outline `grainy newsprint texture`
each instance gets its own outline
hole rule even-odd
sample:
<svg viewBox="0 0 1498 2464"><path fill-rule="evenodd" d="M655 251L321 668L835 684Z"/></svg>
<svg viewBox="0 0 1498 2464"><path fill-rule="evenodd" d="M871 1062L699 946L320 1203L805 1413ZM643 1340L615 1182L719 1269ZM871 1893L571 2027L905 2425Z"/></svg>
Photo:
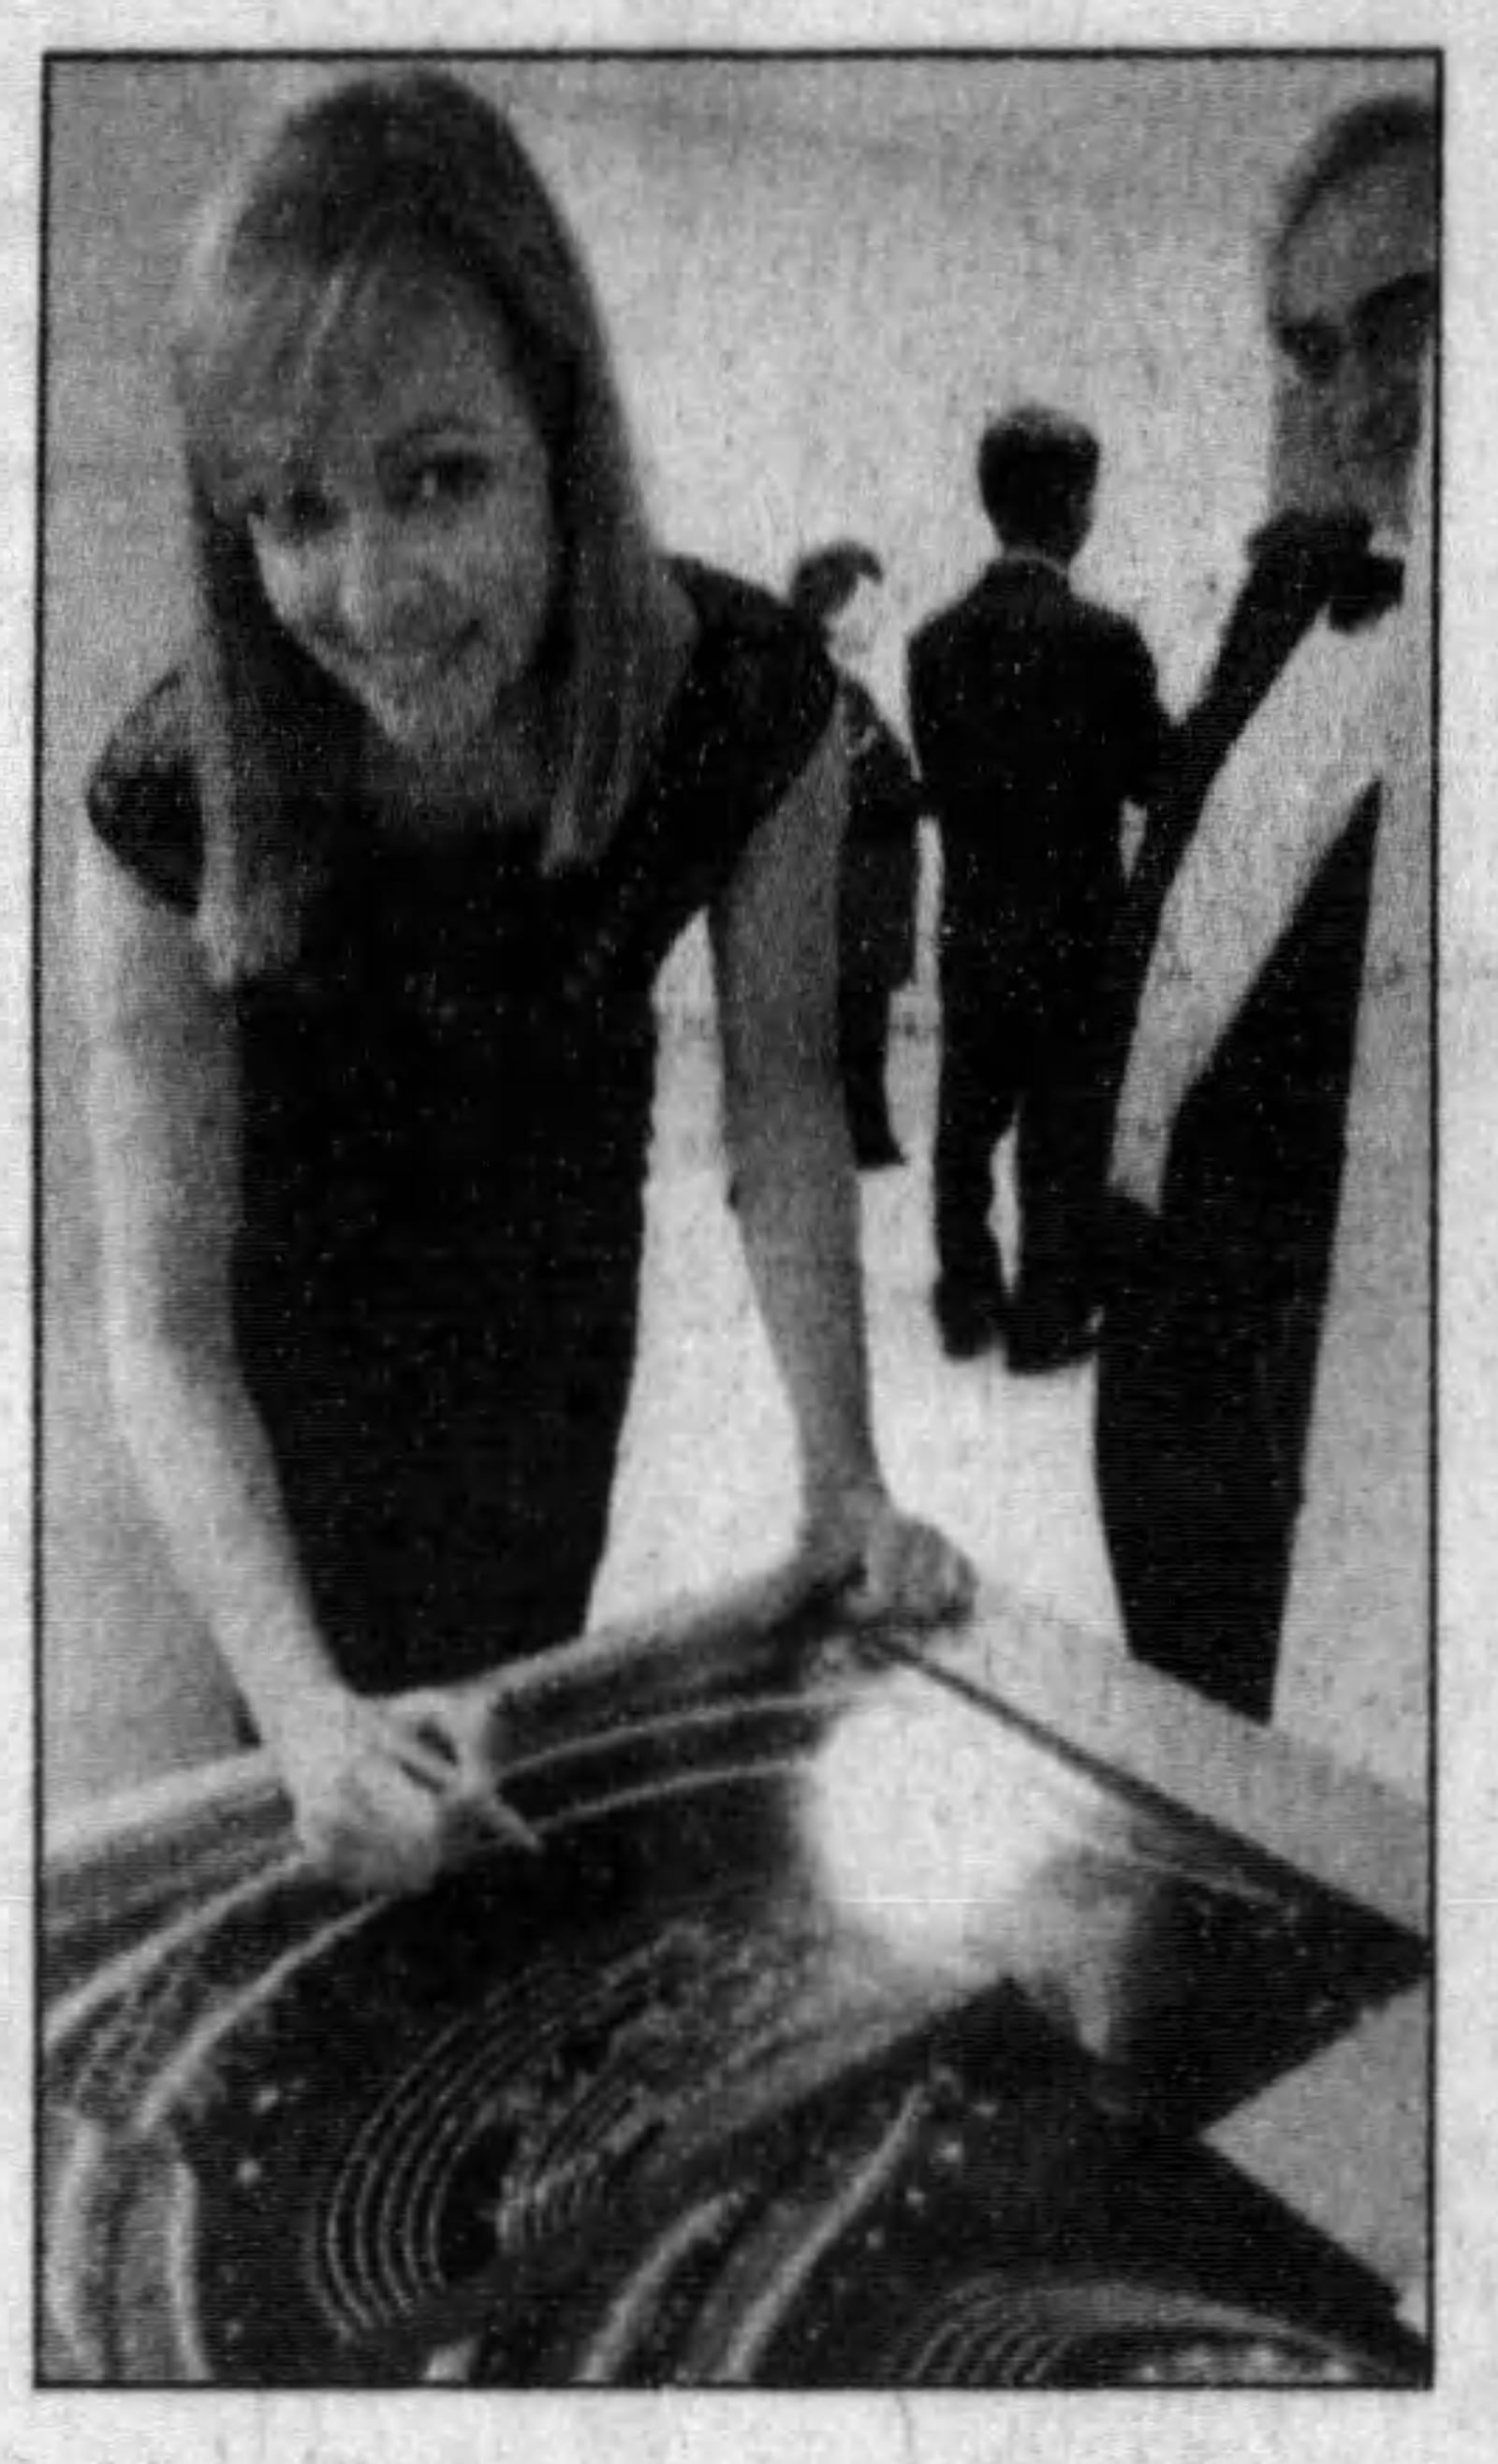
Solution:
<svg viewBox="0 0 1498 2464"><path fill-rule="evenodd" d="M7 1133L16 1512L5 1926L12 2089L0 2458L1482 2453L1496 2268L1481 2021L1487 1914L1486 1474L1495 1346L1487 1119L1498 892L1482 807L1490 766L1483 269L1492 47L1461 10L147 8L130 26L38 10L5 41ZM686 610L685 681L587 906L517 879L516 772L464 757L456 666L518 626L515 462L454 464L474 447L456 326L396 286L363 327L332 294L295 453L238 521L237 588L353 715L337 887L283 996L218 986L246 1125L232 1174L224 1322L281 1502L262 1528L243 1434L193 1461L144 1440L122 1366L123 1290L91 867L185 947L215 874L198 675L203 527L169 356L185 248L230 166L353 78L449 73L505 118L585 263L637 473L651 565ZM287 1547L330 1636L345 1600L409 1600L413 1635L485 1590L484 1481L496 1482L496 1560L541 1563L541 1527L575 1537L577 1607L516 1609L508 1650L411 1664L444 1681L405 1783L479 1808L447 1871L421 1890L363 1888L297 1752L249 1681L262 1647L228 1596L275 1598L256 1531ZM919 784L860 874L857 771L840 878L842 1086L857 1161L804 1140L806 1045L795 1044L816 862L802 897L749 896L825 652ZM879 1475L975 1571L968 1617L928 1632L915 1607L869 1626L852 1574L807 1593L801 1536L857 1309ZM521 1255L554 1099L586 1300L546 1319L553 1356L500 1442L482 1389L491 1300L448 1300L447 1212L493 1205ZM554 561L530 688L576 620L578 543L598 517L562 478L570 386L496 365L547 473L537 517ZM244 1262L290 1155L309 1245L285 1417L257 1367ZM1059 435L1094 452L1072 514L999 517L983 434L1019 407L1030 473ZM780 1178L742 1124L745 1020L783 1017L799 1056L778 1118ZM1354 106L1392 107L1394 149L1340 172L1274 239L1317 133ZM847 545L849 577L792 624L797 566ZM430 1199L452 1157L495 1154L493 1196ZM392 402L438 408L430 480ZM639 1199L636 1316L612 1298ZM186 1218L211 1132L173 1150ZM617 1433L597 1358L626 1341Z"/></svg>

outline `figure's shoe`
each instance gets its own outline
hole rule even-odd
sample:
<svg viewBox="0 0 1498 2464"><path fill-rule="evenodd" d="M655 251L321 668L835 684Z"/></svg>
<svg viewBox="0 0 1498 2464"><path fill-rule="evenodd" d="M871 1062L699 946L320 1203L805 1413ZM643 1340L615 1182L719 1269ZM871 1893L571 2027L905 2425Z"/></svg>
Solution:
<svg viewBox="0 0 1498 2464"><path fill-rule="evenodd" d="M853 1147L856 1165L863 1172L901 1166L906 1162L906 1156L888 1124L854 1131Z"/></svg>
<svg viewBox="0 0 1498 2464"><path fill-rule="evenodd" d="M1002 1287L996 1282L958 1282L942 1277L934 1285L933 1309L943 1350L949 1359L965 1360L1002 1346L1007 1325L1007 1305Z"/></svg>
<svg viewBox="0 0 1498 2464"><path fill-rule="evenodd" d="M874 1170L905 1163L905 1156L894 1135L884 1087L877 1078L868 1084L845 1084L845 1103L855 1161L860 1170Z"/></svg>
<svg viewBox="0 0 1498 2464"><path fill-rule="evenodd" d="M1017 1375L1046 1375L1073 1366L1096 1351L1100 1312L1094 1309L1083 1315L1027 1309L1012 1313L1006 1343L1008 1368Z"/></svg>

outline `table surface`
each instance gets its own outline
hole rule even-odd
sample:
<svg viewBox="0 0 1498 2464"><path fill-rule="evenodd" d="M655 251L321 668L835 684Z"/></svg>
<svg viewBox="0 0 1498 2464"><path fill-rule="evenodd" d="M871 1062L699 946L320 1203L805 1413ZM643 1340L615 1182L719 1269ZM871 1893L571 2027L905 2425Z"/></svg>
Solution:
<svg viewBox="0 0 1498 2464"><path fill-rule="evenodd" d="M1428 1932L1428 1826L1421 1808L1296 1742L1246 1723L1126 1660L1117 1646L990 1591L968 1627L922 1641L921 1652L1068 1747L1263 1849L1422 1937ZM1426 2276L1429 1994L1424 1986L1404 1994L1237 2111L1209 2134L1211 2145L1371 2268L1418 2311ZM603 1631L503 1676L497 1690L553 1707L607 1698L610 1685L679 1671L688 1653L708 1670L716 1654L752 1661L773 1632L782 1609L774 1585L750 1584L717 1601L672 1603L647 1630ZM69 1814L49 1829L49 1880L87 1890L89 1874L117 1873L168 1827L210 1830L237 1808L241 1815L276 1793L266 1758L254 1754L209 1766Z"/></svg>

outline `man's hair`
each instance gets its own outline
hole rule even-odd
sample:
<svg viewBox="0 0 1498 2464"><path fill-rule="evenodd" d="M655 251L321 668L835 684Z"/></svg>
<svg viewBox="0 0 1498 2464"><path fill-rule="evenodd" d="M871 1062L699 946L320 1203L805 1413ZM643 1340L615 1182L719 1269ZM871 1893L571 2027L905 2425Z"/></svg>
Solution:
<svg viewBox="0 0 1498 2464"><path fill-rule="evenodd" d="M1272 305L1289 245L1322 198L1370 169L1389 156L1412 147L1425 150L1434 165L1439 157L1440 125L1435 104L1415 94L1366 97L1338 112L1313 136L1293 164L1280 193L1268 253L1268 293Z"/></svg>
<svg viewBox="0 0 1498 2464"><path fill-rule="evenodd" d="M1101 457L1097 436L1078 419L1040 405L1026 404L1016 407L986 427L979 448L977 470L979 495L988 519L1004 543L1068 552L1074 547L1076 515L1095 487Z"/></svg>
<svg viewBox="0 0 1498 2464"><path fill-rule="evenodd" d="M872 549L859 541L840 540L804 554L793 567L786 592L792 609L821 629L851 601L862 582L883 583L885 569L882 561Z"/></svg>

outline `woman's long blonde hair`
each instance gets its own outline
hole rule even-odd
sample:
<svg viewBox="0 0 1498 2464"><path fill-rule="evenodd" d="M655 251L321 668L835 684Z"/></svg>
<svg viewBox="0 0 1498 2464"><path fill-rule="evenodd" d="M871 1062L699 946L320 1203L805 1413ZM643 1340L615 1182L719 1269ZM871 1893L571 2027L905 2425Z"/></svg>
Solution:
<svg viewBox="0 0 1498 2464"><path fill-rule="evenodd" d="M356 742L353 708L275 622L262 590L248 527L247 477L269 424L293 432L309 408L349 303L374 272L396 260L454 276L496 312L549 453L562 578L549 657L556 699L556 769L543 861L553 869L589 861L606 846L637 776L668 672L668 598L662 563L650 536L602 324L576 244L506 119L471 87L444 72L420 70L350 81L291 113L217 202L189 258L180 298L171 363L187 456L196 625L191 665L193 725L206 832L198 927L215 979L229 983L290 965L300 949L309 898L324 879L337 814L350 785Z"/></svg>

